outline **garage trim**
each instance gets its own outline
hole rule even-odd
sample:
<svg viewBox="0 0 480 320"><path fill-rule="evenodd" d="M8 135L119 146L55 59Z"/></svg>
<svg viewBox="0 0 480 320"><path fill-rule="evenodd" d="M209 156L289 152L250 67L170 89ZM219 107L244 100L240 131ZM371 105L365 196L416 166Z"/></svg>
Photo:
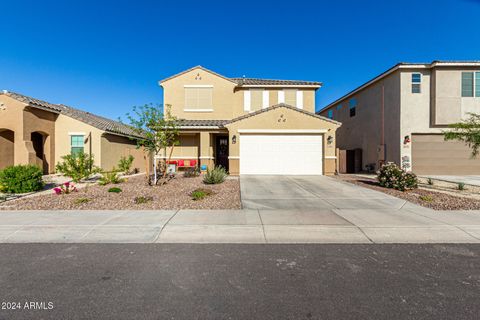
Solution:
<svg viewBox="0 0 480 320"><path fill-rule="evenodd" d="M298 134L309 134L307 133L316 134L320 134L328 132L328 130L324 129L240 129L239 128L238 133L242 134L243 133L287 133Z"/></svg>

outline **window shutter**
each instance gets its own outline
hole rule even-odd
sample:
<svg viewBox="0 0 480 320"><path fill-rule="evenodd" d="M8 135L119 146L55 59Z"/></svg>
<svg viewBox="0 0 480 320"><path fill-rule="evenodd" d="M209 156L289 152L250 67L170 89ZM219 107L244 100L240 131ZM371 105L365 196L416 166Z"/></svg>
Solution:
<svg viewBox="0 0 480 320"><path fill-rule="evenodd" d="M248 112L250 111L251 101L251 95L249 90L245 90L244 93L244 111Z"/></svg>
<svg viewBox="0 0 480 320"><path fill-rule="evenodd" d="M269 92L268 90L264 90L263 93L262 109L263 108L268 108L269 106Z"/></svg>
<svg viewBox="0 0 480 320"><path fill-rule="evenodd" d="M298 109L303 109L303 91L299 90L297 90L296 95L296 107L300 108Z"/></svg>

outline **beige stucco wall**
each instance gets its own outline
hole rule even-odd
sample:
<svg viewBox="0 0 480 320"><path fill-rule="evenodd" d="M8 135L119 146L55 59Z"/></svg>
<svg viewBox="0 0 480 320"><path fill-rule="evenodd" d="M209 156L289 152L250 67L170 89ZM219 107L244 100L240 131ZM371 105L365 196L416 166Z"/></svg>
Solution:
<svg viewBox="0 0 480 320"><path fill-rule="evenodd" d="M375 164L377 168L379 160L378 149L382 142L382 119L384 122L384 142L386 146L386 161L400 163L400 72L394 72L380 81L369 86L358 92L353 96L343 100L333 107L333 112L334 120L341 122L342 126L337 131L337 148L344 150L362 149L362 170L368 164ZM349 101L354 97L357 101L356 115L350 118ZM384 96L384 115L382 118L382 96ZM326 117L328 113L325 109L321 114ZM337 110L339 104L343 105L341 109Z"/></svg>
<svg viewBox="0 0 480 320"><path fill-rule="evenodd" d="M434 111L434 125L443 126L460 121L466 117L468 113L479 113L480 107L480 97L461 97L461 76L462 72L480 72L480 68L450 68L439 68L433 69L432 74L435 83L434 94L434 99L432 104L432 108Z"/></svg>
<svg viewBox="0 0 480 320"><path fill-rule="evenodd" d="M250 89L246 87L238 87L235 83L217 75L211 73L200 68L197 68L161 83L164 91L164 105L171 105L171 111L173 115L181 119L190 119L199 120L204 119L229 120L248 113L244 108L244 91ZM213 86L213 112L184 112L185 97L184 88L185 85L209 85ZM303 109L310 112L315 112L315 88L301 87L297 89L303 92ZM269 101L268 106L278 104L278 92L284 88L266 87L262 89L269 91Z"/></svg>
<svg viewBox="0 0 480 320"><path fill-rule="evenodd" d="M240 95L234 94L234 90L236 86L235 82L230 81L198 68L166 81L161 84L164 90L164 105L172 105L171 114L181 119L209 119L224 120L232 118L236 109L240 108ZM213 112L184 112L185 102L184 85L213 85Z"/></svg>
<svg viewBox="0 0 480 320"><path fill-rule="evenodd" d="M55 149L54 142L55 132L54 128L57 115L53 113L28 107L25 103L20 102L5 95L0 95L0 130L10 130L14 132L14 142L13 151L10 147L9 152L13 152L14 164L35 164L42 167L43 163L42 159L37 158L31 139L32 132L36 132L41 133L44 137L44 142L43 146L44 155L47 165L43 168L48 172L53 172L54 168L54 155ZM10 159L11 155L6 156Z"/></svg>
<svg viewBox="0 0 480 320"><path fill-rule="evenodd" d="M468 117L469 112L479 113L480 107L480 98L476 97L468 98L461 97L461 73L464 71L475 71L478 69L466 68L439 67L432 69L421 70L415 69L403 70L401 76L401 136L402 142L406 135L413 141L413 134L423 134L427 133L436 134L441 134L444 130L448 130L447 125L453 123L458 122ZM415 168L414 161L412 154L412 143L402 144L400 149L402 162L410 164L408 169ZM422 74L422 91L419 95L411 93L411 74L421 72Z"/></svg>
<svg viewBox="0 0 480 320"><path fill-rule="evenodd" d="M118 163L121 157L127 157L131 154L134 158L131 169L132 170L136 169L140 172L145 172L146 168L146 161L149 157L142 149L138 149L135 141L127 137L126 137L104 133L101 137L101 167L105 170L110 170L114 168L118 168Z"/></svg>
<svg viewBox="0 0 480 320"><path fill-rule="evenodd" d="M240 139L238 130L244 129L281 130L314 130L325 129L327 132L323 134L324 138L323 144L324 148L324 174L333 174L335 170L335 133L339 125L335 123L310 116L284 107L281 107L226 125L229 131L229 155L230 159L229 164L229 170L232 175L239 175L239 161L241 161L239 150ZM334 141L330 144L326 143L328 136L332 136ZM231 142L234 135L237 135L237 144L232 144ZM285 121L278 121L279 118L287 120Z"/></svg>
<svg viewBox="0 0 480 320"><path fill-rule="evenodd" d="M84 134L85 140L91 132L91 153L94 157L94 165L101 167L102 162L101 145L101 138L103 131L85 123L64 115L59 115L56 122L55 129L55 163L62 161L61 157L71 153L71 142L70 133ZM88 140L84 147L84 152L90 154L90 143Z"/></svg>

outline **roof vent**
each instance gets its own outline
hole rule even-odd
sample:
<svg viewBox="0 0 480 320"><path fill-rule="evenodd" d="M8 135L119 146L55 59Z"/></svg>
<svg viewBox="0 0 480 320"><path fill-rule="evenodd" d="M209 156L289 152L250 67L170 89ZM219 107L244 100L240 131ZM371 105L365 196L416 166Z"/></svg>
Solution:
<svg viewBox="0 0 480 320"><path fill-rule="evenodd" d="M246 76L244 74L242 77L243 79L244 84L246 80L245 81Z"/></svg>

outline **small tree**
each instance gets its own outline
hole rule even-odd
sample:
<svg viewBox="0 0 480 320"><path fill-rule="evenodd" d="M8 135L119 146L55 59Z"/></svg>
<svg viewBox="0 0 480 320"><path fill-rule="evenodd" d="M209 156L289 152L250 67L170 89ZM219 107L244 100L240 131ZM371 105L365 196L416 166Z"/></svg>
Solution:
<svg viewBox="0 0 480 320"><path fill-rule="evenodd" d="M133 114L127 114L130 124L141 138L137 139L137 147L142 148L147 152L150 157L152 155L163 154L167 155L168 149L170 148L168 159L165 164L170 161L175 146L179 144L178 138L179 134L177 122L177 119L170 114L171 106L166 104L164 113L160 105L147 104L143 106L133 108ZM162 177L162 185L166 182L166 177L167 171L165 166ZM154 170L154 184L157 184L159 180L156 170ZM148 173L148 180L150 178ZM149 172L147 167L147 173Z"/></svg>
<svg viewBox="0 0 480 320"><path fill-rule="evenodd" d="M83 152L78 152L80 153L67 155L62 157L63 162L59 162L56 166L56 171L60 172L66 176L71 177L73 181L78 182L91 176L96 173L100 173L101 169L93 165L94 161L93 155L89 155Z"/></svg>
<svg viewBox="0 0 480 320"><path fill-rule="evenodd" d="M443 131L445 141L451 140L455 140L464 142L468 147L472 149L471 157L474 158L478 155L480 146L480 114L469 113L469 118L461 122L449 125L450 131Z"/></svg>

